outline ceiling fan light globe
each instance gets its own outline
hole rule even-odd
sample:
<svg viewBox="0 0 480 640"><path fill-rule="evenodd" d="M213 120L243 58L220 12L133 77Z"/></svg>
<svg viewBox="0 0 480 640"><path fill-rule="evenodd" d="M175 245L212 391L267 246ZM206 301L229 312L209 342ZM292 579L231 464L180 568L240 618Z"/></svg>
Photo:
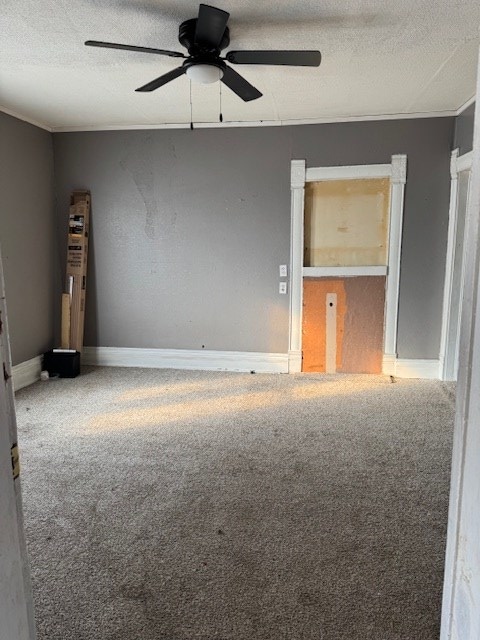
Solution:
<svg viewBox="0 0 480 640"><path fill-rule="evenodd" d="M223 70L215 65L207 64L194 64L186 69L186 74L191 81L202 84L207 84L219 81L223 76Z"/></svg>

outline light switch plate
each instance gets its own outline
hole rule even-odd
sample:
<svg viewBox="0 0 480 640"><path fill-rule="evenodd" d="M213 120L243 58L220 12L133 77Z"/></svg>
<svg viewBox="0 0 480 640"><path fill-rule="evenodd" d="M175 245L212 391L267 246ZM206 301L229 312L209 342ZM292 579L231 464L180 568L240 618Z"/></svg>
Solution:
<svg viewBox="0 0 480 640"><path fill-rule="evenodd" d="M279 294L286 294L287 292L287 283L285 282L280 282L279 285Z"/></svg>
<svg viewBox="0 0 480 640"><path fill-rule="evenodd" d="M279 273L280 277L287 277L287 265L279 265Z"/></svg>

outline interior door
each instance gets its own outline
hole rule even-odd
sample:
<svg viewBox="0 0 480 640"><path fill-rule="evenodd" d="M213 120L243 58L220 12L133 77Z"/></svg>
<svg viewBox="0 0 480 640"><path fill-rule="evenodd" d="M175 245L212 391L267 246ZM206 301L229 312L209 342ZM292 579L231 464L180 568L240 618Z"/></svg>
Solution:
<svg viewBox="0 0 480 640"><path fill-rule="evenodd" d="M0 255L0 353L2 373L0 385L0 637L10 640L34 640L35 636L32 598L31 593L28 561L24 536L20 484L15 414L11 373L11 364L5 301L3 274Z"/></svg>

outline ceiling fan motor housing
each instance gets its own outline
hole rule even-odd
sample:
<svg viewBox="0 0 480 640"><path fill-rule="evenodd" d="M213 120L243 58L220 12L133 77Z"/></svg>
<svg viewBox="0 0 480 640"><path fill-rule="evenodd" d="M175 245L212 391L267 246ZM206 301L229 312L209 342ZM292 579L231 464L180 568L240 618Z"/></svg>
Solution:
<svg viewBox="0 0 480 640"><path fill-rule="evenodd" d="M218 48L214 48L210 45L204 45L200 42L195 42L195 36L197 21L197 17L183 22L179 28L178 40L188 51L189 55L193 57L209 55L215 57L219 56L220 52L228 46L230 42L229 32L229 28L226 27Z"/></svg>

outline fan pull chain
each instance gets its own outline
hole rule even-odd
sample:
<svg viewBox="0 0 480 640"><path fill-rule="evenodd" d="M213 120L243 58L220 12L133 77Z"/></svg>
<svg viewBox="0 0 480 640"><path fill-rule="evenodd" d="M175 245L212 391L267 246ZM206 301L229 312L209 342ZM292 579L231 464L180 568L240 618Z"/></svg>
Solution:
<svg viewBox="0 0 480 640"><path fill-rule="evenodd" d="M193 130L193 115L192 96L192 82L190 79L190 114L191 116L190 121L191 119L190 125L190 129Z"/></svg>
<svg viewBox="0 0 480 640"><path fill-rule="evenodd" d="M221 80L219 83L220 87L219 91L220 105L220 110L219 119L220 123L223 123L222 104L222 85Z"/></svg>

